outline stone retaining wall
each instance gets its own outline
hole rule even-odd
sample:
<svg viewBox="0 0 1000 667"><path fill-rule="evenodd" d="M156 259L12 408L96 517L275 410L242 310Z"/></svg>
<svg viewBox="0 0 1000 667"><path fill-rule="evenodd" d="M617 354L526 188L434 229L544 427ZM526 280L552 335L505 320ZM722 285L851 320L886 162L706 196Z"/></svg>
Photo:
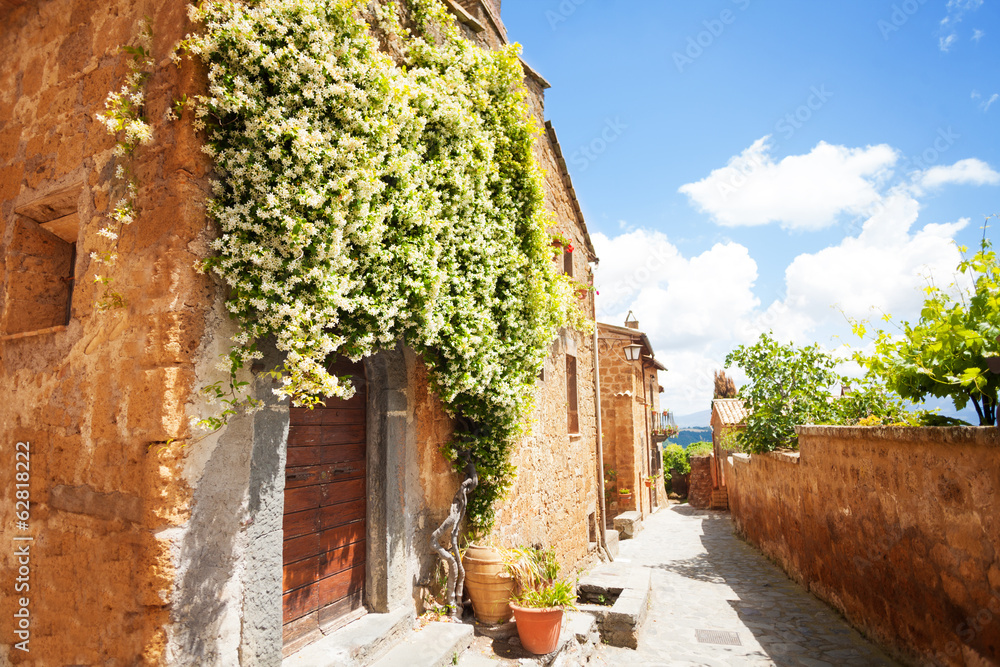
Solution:
<svg viewBox="0 0 1000 667"><path fill-rule="evenodd" d="M710 509L711 501L713 486L712 477L712 468L713 458L709 455L692 457L690 460L691 470L689 477L688 502L693 507L701 509Z"/></svg>
<svg viewBox="0 0 1000 667"><path fill-rule="evenodd" d="M779 563L795 579L842 612L857 627L907 661L915 664L990 665L1000 662L1000 431L994 428L893 428L801 427L799 453L729 457L727 464L731 513L739 533Z"/></svg>

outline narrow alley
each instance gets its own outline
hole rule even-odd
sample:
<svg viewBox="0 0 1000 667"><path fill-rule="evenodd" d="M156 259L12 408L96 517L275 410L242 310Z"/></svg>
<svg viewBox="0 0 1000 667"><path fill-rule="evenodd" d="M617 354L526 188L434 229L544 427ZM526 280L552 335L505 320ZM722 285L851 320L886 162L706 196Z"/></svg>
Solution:
<svg viewBox="0 0 1000 667"><path fill-rule="evenodd" d="M647 518L643 531L635 539L622 542L618 563L627 562L634 567L648 567L653 571L649 615L639 635L638 651L601 645L589 664L631 667L777 665L781 667L870 666L898 664L849 626L839 614L804 590L756 550L735 536L728 513L696 510L686 505L674 505Z"/></svg>

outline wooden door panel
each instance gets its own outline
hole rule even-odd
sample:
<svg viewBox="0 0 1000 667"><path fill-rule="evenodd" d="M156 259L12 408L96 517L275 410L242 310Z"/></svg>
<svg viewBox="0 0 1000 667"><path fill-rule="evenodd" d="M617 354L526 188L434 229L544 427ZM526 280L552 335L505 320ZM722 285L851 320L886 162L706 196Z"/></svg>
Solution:
<svg viewBox="0 0 1000 667"><path fill-rule="evenodd" d="M286 539L284 543L284 563L289 564L313 556L319 555L332 548L324 546L320 536L323 534L314 532L291 539Z"/></svg>
<svg viewBox="0 0 1000 667"><path fill-rule="evenodd" d="M320 579L342 572L364 563L365 559L366 541L361 541L327 553L321 559L318 565L318 570Z"/></svg>
<svg viewBox="0 0 1000 667"><path fill-rule="evenodd" d="M338 600L346 596L363 585L365 576L365 568L363 564L354 567L321 580L318 584L319 588L319 603L321 607Z"/></svg>
<svg viewBox="0 0 1000 667"><path fill-rule="evenodd" d="M321 501L323 506L354 501L365 499L365 479L356 479L324 485L322 487L322 496Z"/></svg>
<svg viewBox="0 0 1000 667"><path fill-rule="evenodd" d="M322 528L321 515L321 509L314 509L284 515L283 524L284 540L303 535L316 532Z"/></svg>
<svg viewBox="0 0 1000 667"><path fill-rule="evenodd" d="M324 495L322 486L310 486L306 487L296 488L286 491L285 498L285 513L288 514L319 507L323 502Z"/></svg>
<svg viewBox="0 0 1000 667"><path fill-rule="evenodd" d="M316 583L309 586L285 593L282 598L283 608L283 623L288 623L309 613L314 611L318 608L320 592L319 583Z"/></svg>
<svg viewBox="0 0 1000 667"><path fill-rule="evenodd" d="M289 642L308 643L321 627L334 627L350 618L349 614L363 607L366 567L366 494L367 386L363 364L340 360L329 368L337 376L352 375L356 396L348 401L330 400L315 409L291 408L285 479L284 538L282 582L283 596L284 640L289 651Z"/></svg>
<svg viewBox="0 0 1000 667"><path fill-rule="evenodd" d="M335 505L326 506L320 509L321 516L320 521L321 530L345 524L361 521L365 520L366 504L364 499L344 503L339 503Z"/></svg>
<svg viewBox="0 0 1000 667"><path fill-rule="evenodd" d="M320 572L322 567L325 567L326 561L326 557L317 555L300 561L285 565L283 568L282 585L284 591L290 591L315 582L321 578Z"/></svg>
<svg viewBox="0 0 1000 667"><path fill-rule="evenodd" d="M365 524L362 522L357 522L348 524L325 530L319 534L320 547L323 552L332 551L365 539Z"/></svg>

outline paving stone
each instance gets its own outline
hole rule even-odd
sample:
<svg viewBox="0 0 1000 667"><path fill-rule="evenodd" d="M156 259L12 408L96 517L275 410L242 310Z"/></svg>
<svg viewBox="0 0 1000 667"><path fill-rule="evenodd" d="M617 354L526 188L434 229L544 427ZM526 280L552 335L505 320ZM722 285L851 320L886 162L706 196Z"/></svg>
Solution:
<svg viewBox="0 0 1000 667"><path fill-rule="evenodd" d="M642 534L620 544L620 555L606 584L631 575L638 567L651 573L648 617L639 633L637 650L599 645L589 664L599 667L627 667L740 666L822 667L828 665L897 666L880 649L863 638L834 611L791 580L759 552L734 535L728 512L696 510L684 505L676 505L645 518ZM698 629L736 632L743 646L698 643L696 633Z"/></svg>

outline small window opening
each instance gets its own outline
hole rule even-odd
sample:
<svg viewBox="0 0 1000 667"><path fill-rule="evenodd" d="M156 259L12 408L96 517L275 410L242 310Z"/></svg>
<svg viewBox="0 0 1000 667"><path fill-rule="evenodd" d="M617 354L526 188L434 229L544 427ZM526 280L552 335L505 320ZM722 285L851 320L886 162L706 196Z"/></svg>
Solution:
<svg viewBox="0 0 1000 667"><path fill-rule="evenodd" d="M577 375L577 360L575 356L570 355L566 355L567 381L567 398L568 428L570 434L579 434L578 394Z"/></svg>
<svg viewBox="0 0 1000 667"><path fill-rule="evenodd" d="M72 313L72 297L75 277L76 247L79 231L79 220L77 209L80 187L76 186L49 195L17 210L11 240L4 253L4 263L6 276L3 313L0 319L0 336L14 336L43 331L68 324Z"/></svg>

